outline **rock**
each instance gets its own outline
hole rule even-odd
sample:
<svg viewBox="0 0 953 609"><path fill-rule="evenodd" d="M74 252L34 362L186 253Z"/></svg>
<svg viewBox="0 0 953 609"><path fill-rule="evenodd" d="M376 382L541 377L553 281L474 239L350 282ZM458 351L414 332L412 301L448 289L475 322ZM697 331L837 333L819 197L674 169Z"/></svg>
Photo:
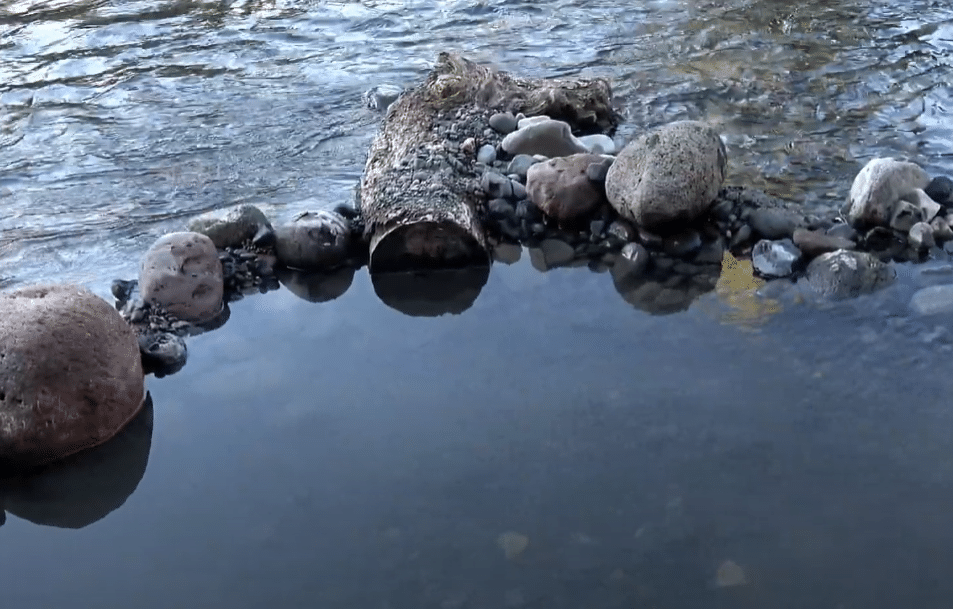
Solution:
<svg viewBox="0 0 953 609"><path fill-rule="evenodd" d="M911 246L917 250L925 250L935 246L935 241L932 227L927 222L918 222L910 228L909 235L909 241Z"/></svg>
<svg viewBox="0 0 953 609"><path fill-rule="evenodd" d="M700 234L694 230L688 230L666 237L663 242L663 251L670 256L679 257L686 257L694 255L701 247L702 243Z"/></svg>
<svg viewBox="0 0 953 609"><path fill-rule="evenodd" d="M522 247L516 244L501 243L494 246L492 254L494 260L509 265L511 265L519 261L521 257Z"/></svg>
<svg viewBox="0 0 953 609"><path fill-rule="evenodd" d="M611 275L616 284L630 283L641 278L645 273L650 259L650 255L647 249L639 243L632 242L625 245L622 249L619 255L615 260L611 270Z"/></svg>
<svg viewBox="0 0 953 609"><path fill-rule="evenodd" d="M875 251L884 251L896 246L899 241L891 230L883 227L874 227L865 234L864 239L865 246L869 249Z"/></svg>
<svg viewBox="0 0 953 609"><path fill-rule="evenodd" d="M587 148L572 135L569 125L565 122L549 119L545 119L523 125L516 131L506 136L502 142L502 148L508 153L514 155L518 154L543 155L550 158L588 152Z"/></svg>
<svg viewBox="0 0 953 609"><path fill-rule="evenodd" d="M944 176L938 176L931 181L924 190L927 195L934 201L946 207L953 206L953 180Z"/></svg>
<svg viewBox="0 0 953 609"><path fill-rule="evenodd" d="M542 222L543 218L543 214L537 205L530 200L521 200L516 206L516 217L522 220L525 220L531 224Z"/></svg>
<svg viewBox="0 0 953 609"><path fill-rule="evenodd" d="M192 232L179 232L166 235L157 240L144 255L140 266L139 287L142 299L146 302L159 307L181 320L196 322L202 322L210 320L219 314L222 308L224 287L223 268L212 240L204 235Z"/></svg>
<svg viewBox="0 0 953 609"><path fill-rule="evenodd" d="M832 252L839 249L852 250L856 248L856 243L846 238L825 233L819 230L810 230L799 228L794 231L793 236L793 242L803 254L809 258L813 258L824 253Z"/></svg>
<svg viewBox="0 0 953 609"><path fill-rule="evenodd" d="M847 223L838 223L826 230L826 234L833 237L838 237L856 242L859 236L859 232Z"/></svg>
<svg viewBox="0 0 953 609"><path fill-rule="evenodd" d="M517 119L517 129L522 129L538 123L540 123L552 120L549 116L543 115L539 115L527 117L518 114Z"/></svg>
<svg viewBox="0 0 953 609"><path fill-rule="evenodd" d="M915 313L922 316L953 313L953 285L947 284L927 287L919 290L912 297L910 301L909 306Z"/></svg>
<svg viewBox="0 0 953 609"><path fill-rule="evenodd" d="M588 154L577 154L566 157L555 158L529 167L526 188L529 197L545 214L561 223L567 223L585 218L595 212L602 201L602 193L586 176L587 167L598 157Z"/></svg>
<svg viewBox="0 0 953 609"><path fill-rule="evenodd" d="M577 138L580 143L587 148L588 152L595 154L606 154L610 155L615 153L616 147L612 138L604 134L593 134Z"/></svg>
<svg viewBox="0 0 953 609"><path fill-rule="evenodd" d="M575 257L575 250L572 245L560 240L548 238L542 241L538 247L532 248L528 248L530 256L531 265L540 272L545 272L557 266L564 266L571 262Z"/></svg>
<svg viewBox="0 0 953 609"><path fill-rule="evenodd" d="M520 154L514 157L509 163L506 170L506 174L514 174L519 176L525 181L529 169L531 166L539 162L530 155Z"/></svg>
<svg viewBox="0 0 953 609"><path fill-rule="evenodd" d="M0 470L14 472L57 460L105 442L116 435L141 409L145 401L144 377L135 333L112 306L83 287L64 285L42 285L26 287L0 295L0 457Z"/></svg>
<svg viewBox="0 0 953 609"><path fill-rule="evenodd" d="M489 126L500 134L506 135L514 131L518 128L518 124L517 120L513 114L509 112L495 113L489 119Z"/></svg>
<svg viewBox="0 0 953 609"><path fill-rule="evenodd" d="M489 144L485 144L479 148L476 158L477 162L487 165L492 165L496 160L496 150L494 146Z"/></svg>
<svg viewBox="0 0 953 609"><path fill-rule="evenodd" d="M362 96L362 101L367 108L381 112L385 112L388 108L400 95L404 91L401 87L391 84L381 84L366 91Z"/></svg>
<svg viewBox="0 0 953 609"><path fill-rule="evenodd" d="M281 284L293 294L305 301L315 303L321 303L333 300L345 294L352 284L355 271L355 267L345 266L327 272L321 271L305 271L287 268L279 269L278 278Z"/></svg>
<svg viewBox="0 0 953 609"><path fill-rule="evenodd" d="M807 267L806 274L808 283L815 291L823 296L836 299L854 297L875 291L892 283L895 277L895 270L871 254L864 252L840 250L816 257Z"/></svg>
<svg viewBox="0 0 953 609"><path fill-rule="evenodd" d="M515 217L515 210L512 204L506 199L499 198L490 200L487 204L487 209L491 217L498 219L509 218Z"/></svg>
<svg viewBox="0 0 953 609"><path fill-rule="evenodd" d="M887 226L893 214L895 205L900 198L918 188L923 189L929 184L929 177L923 169L913 163L898 161L892 158L875 158L868 162L854 179L847 202L847 214L849 222L854 226L866 225Z"/></svg>
<svg viewBox="0 0 953 609"><path fill-rule="evenodd" d="M246 241L258 239L265 242L269 245L273 244L273 228L266 216L256 206L247 204L211 211L195 218L188 223L188 231L203 234L210 238L216 249L224 249L228 247L242 247ZM269 237L272 241L268 243Z"/></svg>
<svg viewBox="0 0 953 609"><path fill-rule="evenodd" d="M525 199L528 197L528 193L525 187L518 181L514 180L510 180L511 184L512 199L517 201Z"/></svg>
<svg viewBox="0 0 953 609"><path fill-rule="evenodd" d="M900 200L895 204L893 213L890 222L890 227L899 232L908 232L914 224L922 221L922 213L919 207L904 200Z"/></svg>
<svg viewBox="0 0 953 609"><path fill-rule="evenodd" d="M614 157L602 157L601 161L592 163L587 167L586 174L591 181L602 184L604 183L609 169L614 161Z"/></svg>
<svg viewBox="0 0 953 609"><path fill-rule="evenodd" d="M634 241L636 239L637 233L634 227L627 221L620 219L612 222L606 231L608 236L620 243L626 243Z"/></svg>
<svg viewBox="0 0 953 609"><path fill-rule="evenodd" d="M922 221L930 223L942 209L942 206L927 195L925 191L921 189L917 189L904 196L904 200L912 204L920 209Z"/></svg>
<svg viewBox="0 0 953 609"><path fill-rule="evenodd" d="M347 221L339 215L325 210L314 212L305 212L297 215L290 223L279 227L276 231L276 252L278 259L283 265L300 270L329 270L340 265L346 260L350 245L350 231Z"/></svg>
<svg viewBox="0 0 953 609"><path fill-rule="evenodd" d="M758 208L751 211L748 217L748 222L754 231L765 239L772 240L788 239L792 238L794 231L803 224L801 218L793 212L782 208Z"/></svg>
<svg viewBox="0 0 953 609"><path fill-rule="evenodd" d="M676 222L691 222L705 213L713 202L726 175L726 156L725 147L717 132L707 124L695 121L681 121L670 124L643 136L624 147L607 173L605 186L608 199L619 214L641 226L651 228Z"/></svg>
<svg viewBox="0 0 953 609"><path fill-rule="evenodd" d="M158 378L170 375L182 369L187 361L188 352L186 343L183 338L170 332L158 331L148 331L138 335L138 342L144 368L147 373L152 373Z"/></svg>
<svg viewBox="0 0 953 609"><path fill-rule="evenodd" d="M510 179L496 172L488 171L483 174L481 181L481 187L488 197L492 199L497 198L508 198L512 196L512 188Z"/></svg>
<svg viewBox="0 0 953 609"><path fill-rule="evenodd" d="M953 239L953 230L945 218L938 216L931 221L930 225L933 230L934 237L937 241L944 242Z"/></svg>
<svg viewBox="0 0 953 609"><path fill-rule="evenodd" d="M756 243L752 251L752 263L755 270L764 277L787 277L793 273L793 266L801 259L802 253L789 238L777 241L761 240Z"/></svg>

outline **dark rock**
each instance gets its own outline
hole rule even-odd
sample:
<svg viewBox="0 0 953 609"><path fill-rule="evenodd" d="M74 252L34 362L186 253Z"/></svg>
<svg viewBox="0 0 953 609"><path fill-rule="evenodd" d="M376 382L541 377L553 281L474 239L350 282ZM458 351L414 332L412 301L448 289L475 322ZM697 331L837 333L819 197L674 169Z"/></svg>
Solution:
<svg viewBox="0 0 953 609"><path fill-rule="evenodd" d="M720 236L717 239L705 242L702 245L694 259L695 264L720 264L724 258L725 242Z"/></svg>
<svg viewBox="0 0 953 609"><path fill-rule="evenodd" d="M607 230L607 235L613 240L621 244L631 242L636 239L637 233L633 226L626 220L619 218L611 223Z"/></svg>
<svg viewBox="0 0 953 609"><path fill-rule="evenodd" d="M865 234L864 239L865 247L870 250L877 251L884 251L893 247L898 242L893 232L884 227L874 227Z"/></svg>
<svg viewBox="0 0 953 609"><path fill-rule="evenodd" d="M650 260L650 254L643 245L635 242L630 242L625 245L614 262L611 272L614 281L618 284L629 282L639 279L644 275Z"/></svg>
<svg viewBox="0 0 953 609"><path fill-rule="evenodd" d="M845 238L831 235L820 231L815 231L804 229L796 229L793 236L793 243L809 258L813 258L821 254L838 250L838 249L853 250L856 246L855 242Z"/></svg>
<svg viewBox="0 0 953 609"><path fill-rule="evenodd" d="M170 375L182 369L187 361L188 352L186 343L183 338L171 332L155 331L148 331L138 336L138 340L144 369L146 373L152 373L158 378Z"/></svg>
<svg viewBox="0 0 953 609"><path fill-rule="evenodd" d="M759 208L751 211L748 217L748 223L756 233L769 240L778 240L792 237L795 230L803 225L801 218L793 212L779 208Z"/></svg>
<svg viewBox="0 0 953 609"><path fill-rule="evenodd" d="M689 230L664 238L663 249L667 255L678 257L685 257L693 255L701 248L702 242L700 235L697 231Z"/></svg>
<svg viewBox="0 0 953 609"><path fill-rule="evenodd" d="M777 241L762 240L756 243L752 251L752 263L755 270L764 277L787 277L793 273L795 264L800 261L802 253L789 238Z"/></svg>
<svg viewBox="0 0 953 609"><path fill-rule="evenodd" d="M895 207L890 222L890 227L899 232L908 232L913 225L923 220L922 213L919 207L905 200L900 200Z"/></svg>
<svg viewBox="0 0 953 609"><path fill-rule="evenodd" d="M641 226L638 226L637 231L639 241L648 248L655 250L661 250L664 244L664 240L662 236L654 233Z"/></svg>
<svg viewBox="0 0 953 609"><path fill-rule="evenodd" d="M953 180L944 176L939 176L932 179L925 189L925 193L934 201L944 206L953 206Z"/></svg>
<svg viewBox="0 0 953 609"><path fill-rule="evenodd" d="M589 180L598 183L604 183L608 172L614 161L614 158L608 157L604 157L601 161L590 163L586 169L586 174Z"/></svg>
<svg viewBox="0 0 953 609"><path fill-rule="evenodd" d="M606 224L604 220L598 219L590 222L589 229L591 234L596 240L601 239L606 228Z"/></svg>
<svg viewBox="0 0 953 609"><path fill-rule="evenodd" d="M481 188L489 198L510 198L513 193L510 179L505 176L495 172L488 171L483 174L481 181Z"/></svg>
<svg viewBox="0 0 953 609"><path fill-rule="evenodd" d="M518 122L515 116L511 113L507 112L497 113L489 117L489 125L492 129L501 134L506 135L516 130L518 126Z"/></svg>
<svg viewBox="0 0 953 609"><path fill-rule="evenodd" d="M498 198L488 201L487 208L491 216L497 219L510 218L516 218L516 211L511 203L505 199Z"/></svg>
<svg viewBox="0 0 953 609"><path fill-rule="evenodd" d="M531 223L535 223L542 222L543 218L543 213L536 204L528 200L521 200L516 207L516 214L518 218L523 219Z"/></svg>
<svg viewBox="0 0 953 609"><path fill-rule="evenodd" d="M752 237L753 230L748 224L744 224L735 232L730 241L730 248L734 248L749 241Z"/></svg>
<svg viewBox="0 0 953 609"><path fill-rule="evenodd" d="M130 298L133 292L137 288L138 282L135 280L125 280L115 279L111 285L111 292L121 308Z"/></svg>
<svg viewBox="0 0 953 609"><path fill-rule="evenodd" d="M943 217L938 216L931 221L930 225L933 230L934 236L937 241L944 242L953 239L953 228L951 228L947 220Z"/></svg>

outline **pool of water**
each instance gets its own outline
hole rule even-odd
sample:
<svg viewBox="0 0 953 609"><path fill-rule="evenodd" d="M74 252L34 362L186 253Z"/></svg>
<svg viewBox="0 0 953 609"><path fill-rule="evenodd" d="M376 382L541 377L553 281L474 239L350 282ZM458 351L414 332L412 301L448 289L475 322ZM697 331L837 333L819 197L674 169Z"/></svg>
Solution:
<svg viewBox="0 0 953 609"><path fill-rule="evenodd" d="M538 273L525 252L519 263L494 266L474 305L459 315L414 318L380 301L363 269L341 298L316 305L284 289L238 301L223 328L190 339L188 365L174 376L147 380L153 406L114 447L21 487L3 490L8 519L0 529L0 579L4 603L20 608L86 607L569 608L819 607L842 608L947 607L953 600L953 527L948 514L953 496L948 319L909 319L906 298L923 282L948 282L941 265L927 280L913 267L901 267L898 285L878 295L827 307L792 301L738 316L736 302L710 293L681 313L654 317L629 305L606 275L575 268ZM756 186L815 208L841 204L858 169L873 155L905 156L935 173L952 174L953 9L945 2L681 2L452 2L98 2L7 2L0 7L0 275L6 288L42 280L80 282L106 297L111 279L135 277L139 257L154 239L205 210L250 201L279 222L308 207L333 205L351 198L380 117L361 107L361 92L382 82L411 85L425 74L438 51L453 49L502 68L535 75L599 74L611 78L625 123L618 135L623 142L646 128L686 117L716 122L730 149L729 183Z"/></svg>

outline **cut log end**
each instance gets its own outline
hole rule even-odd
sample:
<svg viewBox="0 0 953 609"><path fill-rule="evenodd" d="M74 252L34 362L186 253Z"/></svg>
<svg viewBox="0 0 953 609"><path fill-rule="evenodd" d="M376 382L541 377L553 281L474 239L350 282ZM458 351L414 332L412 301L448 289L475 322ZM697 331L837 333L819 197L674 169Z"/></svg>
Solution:
<svg viewBox="0 0 953 609"><path fill-rule="evenodd" d="M490 255L473 233L461 225L449 222L434 222L429 221L395 226L374 236L371 241L369 267L372 272L398 272L419 269L449 269L490 264Z"/></svg>

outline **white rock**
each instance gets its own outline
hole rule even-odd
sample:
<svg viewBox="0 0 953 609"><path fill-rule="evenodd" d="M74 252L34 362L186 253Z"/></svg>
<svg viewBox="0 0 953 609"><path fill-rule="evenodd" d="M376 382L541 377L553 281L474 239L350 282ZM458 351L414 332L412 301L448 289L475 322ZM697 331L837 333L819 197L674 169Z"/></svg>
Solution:
<svg viewBox="0 0 953 609"><path fill-rule="evenodd" d="M924 288L914 293L909 304L910 308L916 313L920 315L928 315L953 313L953 285L939 285Z"/></svg>
<svg viewBox="0 0 953 609"><path fill-rule="evenodd" d="M579 137L578 140L593 154L604 154L611 155L615 153L616 147L614 142L611 137L603 134L595 134Z"/></svg>
<svg viewBox="0 0 953 609"><path fill-rule="evenodd" d="M924 190L918 188L904 196L905 200L918 207L922 213L922 220L925 222L931 222L943 207L931 198Z"/></svg>
<svg viewBox="0 0 953 609"><path fill-rule="evenodd" d="M909 234L910 245L919 250L928 249L936 245L932 227L928 224L924 222L918 222L911 227Z"/></svg>
<svg viewBox="0 0 953 609"><path fill-rule="evenodd" d="M898 161L892 158L876 158L867 163L854 179L848 200L848 219L852 225L865 225L888 226L895 206L901 198L917 189L924 189L930 181L926 172L914 163Z"/></svg>
<svg viewBox="0 0 953 609"><path fill-rule="evenodd" d="M549 116L543 115L537 115L539 116L534 116L522 118L517 121L517 129L522 129L531 125L545 121L551 120Z"/></svg>
<svg viewBox="0 0 953 609"><path fill-rule="evenodd" d="M552 157L568 156L572 154L588 152L587 148L576 138L572 135L570 126L564 122L545 118L527 125L508 135L502 140L502 148L508 153L514 155L518 154L541 155Z"/></svg>

